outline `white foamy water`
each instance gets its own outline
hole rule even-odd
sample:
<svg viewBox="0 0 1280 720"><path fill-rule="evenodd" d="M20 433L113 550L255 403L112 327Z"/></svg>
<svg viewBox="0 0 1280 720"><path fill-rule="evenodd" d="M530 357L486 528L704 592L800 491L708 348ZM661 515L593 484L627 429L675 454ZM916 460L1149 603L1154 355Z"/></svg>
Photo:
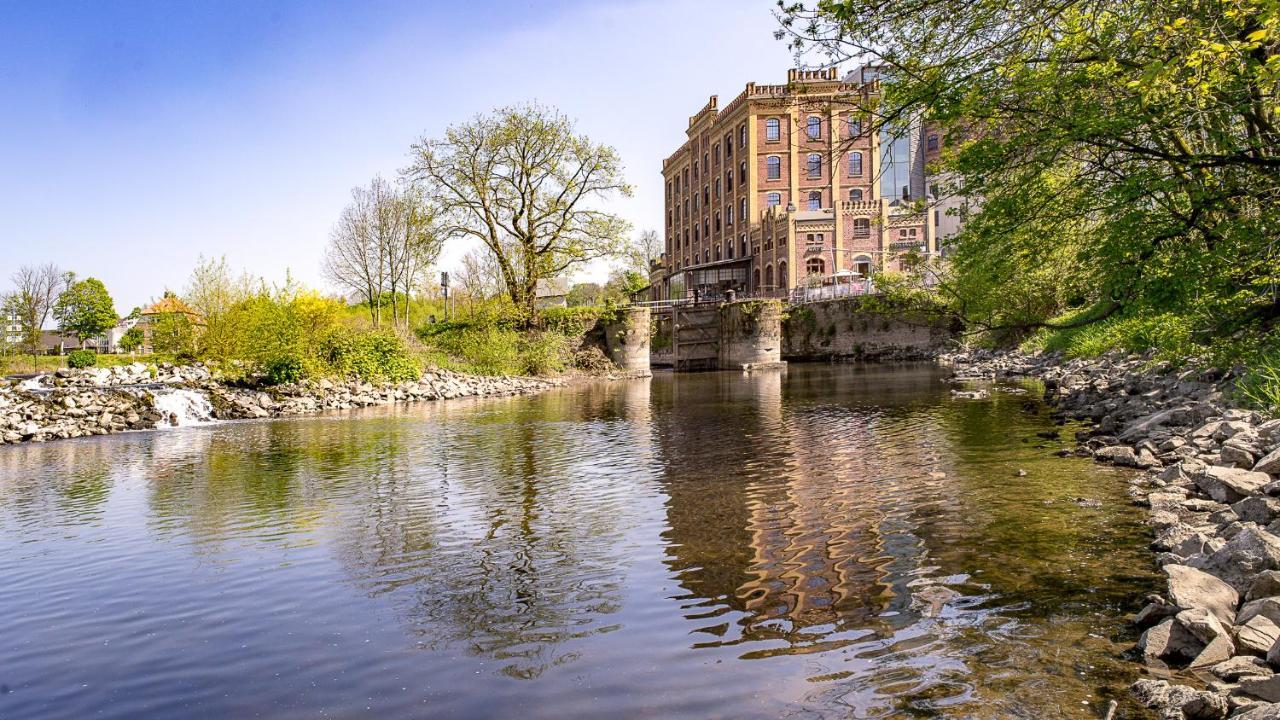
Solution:
<svg viewBox="0 0 1280 720"><path fill-rule="evenodd" d="M203 393L187 389L158 389L150 391L154 401L154 407L163 414L165 419L158 425L162 427L166 425L185 426L211 422L213 418L213 406Z"/></svg>
<svg viewBox="0 0 1280 720"><path fill-rule="evenodd" d="M19 389L26 391L38 391L46 389L43 380L48 375L37 375L37 376L21 381L18 385Z"/></svg>

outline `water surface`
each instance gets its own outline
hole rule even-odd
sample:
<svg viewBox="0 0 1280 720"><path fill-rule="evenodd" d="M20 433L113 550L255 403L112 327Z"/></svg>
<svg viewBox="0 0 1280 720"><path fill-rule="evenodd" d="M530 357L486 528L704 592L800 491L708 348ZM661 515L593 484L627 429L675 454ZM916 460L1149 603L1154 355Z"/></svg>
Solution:
<svg viewBox="0 0 1280 720"><path fill-rule="evenodd" d="M1051 454L1066 441L1040 438L1056 429L1032 393L995 392L989 401L955 400L931 366L793 366L785 375L685 374L556 390L535 397L443 402L284 421L233 423L0 449L0 718L104 717L799 718L948 717L1096 718L1133 677L1123 651L1134 641L1122 618L1155 586L1140 511L1128 505L1122 472Z"/></svg>

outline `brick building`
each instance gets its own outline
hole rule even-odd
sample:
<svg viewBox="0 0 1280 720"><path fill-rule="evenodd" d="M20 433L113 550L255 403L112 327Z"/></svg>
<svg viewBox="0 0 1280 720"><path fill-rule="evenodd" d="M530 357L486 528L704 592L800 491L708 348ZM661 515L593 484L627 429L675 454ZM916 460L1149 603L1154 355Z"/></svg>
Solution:
<svg viewBox="0 0 1280 720"><path fill-rule="evenodd" d="M934 212L916 201L927 198L926 158L937 155L941 138L917 123L899 133L871 132L865 112L880 89L875 68L863 67L839 78L836 70L790 70L786 85L746 85L745 91L721 109L715 96L688 122L686 142L663 162L665 251L654 288L658 297L711 296L730 290L779 295L803 283L820 284L837 277L864 278L883 268L897 269L910 258L935 256L940 250Z"/></svg>

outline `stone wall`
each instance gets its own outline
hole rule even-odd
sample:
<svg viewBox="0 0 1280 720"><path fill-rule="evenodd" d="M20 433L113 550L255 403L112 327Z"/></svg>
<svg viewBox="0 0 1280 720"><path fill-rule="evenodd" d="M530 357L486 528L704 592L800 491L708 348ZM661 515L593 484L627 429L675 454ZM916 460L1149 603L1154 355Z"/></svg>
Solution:
<svg viewBox="0 0 1280 720"><path fill-rule="evenodd" d="M781 321L782 309L779 301L746 301L722 304L719 309L720 321L720 336L718 354L719 369L734 369L746 366L774 364L781 360L782 342Z"/></svg>
<svg viewBox="0 0 1280 720"><path fill-rule="evenodd" d="M931 357L941 351L954 336L951 330L945 323L905 311L886 311L878 306L879 299L857 297L810 303L792 308L782 326L782 356L787 359L802 360L831 359L914 359Z"/></svg>

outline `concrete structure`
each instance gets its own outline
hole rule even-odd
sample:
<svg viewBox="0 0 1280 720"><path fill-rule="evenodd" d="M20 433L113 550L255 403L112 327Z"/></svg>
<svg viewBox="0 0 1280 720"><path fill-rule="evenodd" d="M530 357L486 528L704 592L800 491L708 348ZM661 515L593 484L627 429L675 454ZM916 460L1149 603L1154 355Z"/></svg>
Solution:
<svg viewBox="0 0 1280 720"><path fill-rule="evenodd" d="M901 133L871 132L868 111L880 89L876 68L864 67L839 78L836 70L790 70L786 85L747 84L745 90L721 109L715 96L688 121L685 143L663 162L666 244L660 272L652 273L655 299L678 297L715 297L729 289L752 294L782 294L802 283L848 271L864 276L882 269L895 269L938 254L937 225L918 201L927 199L926 159L940 152L941 137L917 122Z"/></svg>
<svg viewBox="0 0 1280 720"><path fill-rule="evenodd" d="M887 311L878 304L868 309L868 298L845 298L811 303L792 308L782 327L782 357L795 360L849 359L902 359L928 357L944 347L955 335L945 321L908 311Z"/></svg>
<svg viewBox="0 0 1280 720"><path fill-rule="evenodd" d="M749 301L679 307L675 308L673 335L673 360L675 371L687 371L727 369L751 370L785 366L781 359L781 302L753 300Z"/></svg>
<svg viewBox="0 0 1280 720"><path fill-rule="evenodd" d="M608 353L613 362L623 369L632 372L648 372L650 368L650 311L648 307L638 306L629 306L620 309L617 321L605 324L605 340Z"/></svg>

